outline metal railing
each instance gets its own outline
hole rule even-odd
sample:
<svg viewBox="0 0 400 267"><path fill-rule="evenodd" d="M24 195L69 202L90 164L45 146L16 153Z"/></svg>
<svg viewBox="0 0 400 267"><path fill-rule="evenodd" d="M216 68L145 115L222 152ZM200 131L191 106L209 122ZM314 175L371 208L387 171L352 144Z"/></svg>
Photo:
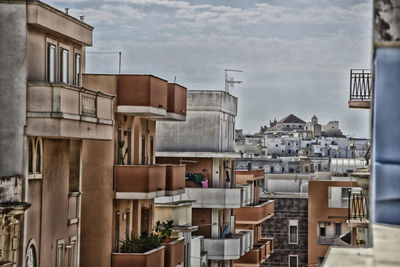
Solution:
<svg viewBox="0 0 400 267"><path fill-rule="evenodd" d="M369 101L371 97L372 79L372 77L371 70L367 69L354 69L350 70L350 100L363 101Z"/></svg>
<svg viewBox="0 0 400 267"><path fill-rule="evenodd" d="M88 94L82 94L81 97L81 104L82 104L81 108L81 112L83 116L94 117L98 116L97 115L97 97L96 95Z"/></svg>
<svg viewBox="0 0 400 267"><path fill-rule="evenodd" d="M350 201L348 203L348 220L357 220L361 221L368 220L368 198L365 198L365 197L362 192L360 193L355 193L351 194L349 191L349 197Z"/></svg>

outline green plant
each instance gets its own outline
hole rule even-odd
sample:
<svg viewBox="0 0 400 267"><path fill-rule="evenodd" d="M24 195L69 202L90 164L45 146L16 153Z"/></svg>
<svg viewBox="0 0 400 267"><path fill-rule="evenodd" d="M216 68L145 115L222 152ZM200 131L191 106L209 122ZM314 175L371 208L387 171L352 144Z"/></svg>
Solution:
<svg viewBox="0 0 400 267"><path fill-rule="evenodd" d="M144 253L148 251L158 247L161 245L161 241L159 237L154 235L143 235L140 237L136 237L132 232L131 236L126 235L126 239L122 240L121 243L120 252L123 253Z"/></svg>
<svg viewBox="0 0 400 267"><path fill-rule="evenodd" d="M156 224L155 231L157 235L161 240L163 243L166 239L170 238L171 234L172 234L173 220L168 220L167 222L163 222L157 221Z"/></svg>

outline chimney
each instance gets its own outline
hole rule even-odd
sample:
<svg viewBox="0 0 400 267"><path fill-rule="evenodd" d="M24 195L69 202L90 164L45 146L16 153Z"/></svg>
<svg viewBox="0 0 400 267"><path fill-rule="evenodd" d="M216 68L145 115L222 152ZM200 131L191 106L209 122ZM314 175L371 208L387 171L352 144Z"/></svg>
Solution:
<svg viewBox="0 0 400 267"><path fill-rule="evenodd" d="M84 15L80 15L80 19L83 23L84 19Z"/></svg>
<svg viewBox="0 0 400 267"><path fill-rule="evenodd" d="M69 8L65 8L65 13L68 15Z"/></svg>

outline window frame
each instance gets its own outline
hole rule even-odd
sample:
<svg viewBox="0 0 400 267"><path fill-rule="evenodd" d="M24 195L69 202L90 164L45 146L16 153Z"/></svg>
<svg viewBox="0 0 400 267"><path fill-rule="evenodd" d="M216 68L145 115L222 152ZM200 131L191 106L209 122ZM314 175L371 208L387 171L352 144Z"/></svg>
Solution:
<svg viewBox="0 0 400 267"><path fill-rule="evenodd" d="M298 220L293 219L289 219L288 222L288 244L292 245L294 244L298 244ZM291 227L296 227L296 241L294 242L291 241L291 233L290 231Z"/></svg>
<svg viewBox="0 0 400 267"><path fill-rule="evenodd" d="M37 267L38 265L38 260L36 247L34 243L34 242L31 241L27 248L25 258L25 263L26 267L30 267L32 266L28 266L27 262L29 253L29 251L32 251L33 259L33 267Z"/></svg>
<svg viewBox="0 0 400 267"><path fill-rule="evenodd" d="M290 260L291 257L296 258L296 267L298 267L298 255L288 255L288 267L291 267Z"/></svg>
<svg viewBox="0 0 400 267"><path fill-rule="evenodd" d="M59 51L58 49L59 61L58 67L59 73L59 82L68 84L70 79L69 80L70 72L69 74L70 51L70 47L62 43L59 43ZM66 66L66 81L63 81L63 73L64 69L63 66L64 62L63 57L65 51L67 56L66 59L67 59Z"/></svg>
<svg viewBox="0 0 400 267"><path fill-rule="evenodd" d="M28 137L28 145L27 152L28 156L27 158L28 162L27 167L28 179L41 179L42 177L43 165L43 141L41 137ZM39 156L40 163L39 170L37 168L38 153L38 149L40 151ZM32 166L31 172L30 170L30 166ZM30 151L30 148L32 148L32 151ZM32 152L32 156L31 154L30 152Z"/></svg>
<svg viewBox="0 0 400 267"><path fill-rule="evenodd" d="M74 48L73 55L73 85L80 87L81 86L82 78L82 54L81 50ZM77 73L78 68L77 67L77 56L79 56L79 72Z"/></svg>
<svg viewBox="0 0 400 267"><path fill-rule="evenodd" d="M56 40L46 37L45 44L45 77L46 82L50 82L50 83L59 81L58 80L58 76L57 74L58 72L58 67L57 69L58 62L57 57L58 59L57 53L58 49L58 43ZM50 79L50 69L49 62L50 64L49 53L50 55L48 48L50 46L54 46L54 79L52 82Z"/></svg>

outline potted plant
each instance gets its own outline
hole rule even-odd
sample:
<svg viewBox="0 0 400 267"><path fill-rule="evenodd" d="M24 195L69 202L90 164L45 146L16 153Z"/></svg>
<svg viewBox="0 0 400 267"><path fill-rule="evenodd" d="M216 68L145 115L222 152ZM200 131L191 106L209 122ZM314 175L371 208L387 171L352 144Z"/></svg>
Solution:
<svg viewBox="0 0 400 267"><path fill-rule="evenodd" d="M149 235L145 234L140 237L137 237L132 233L131 237L127 235L125 239L121 241L120 253L112 253L112 267L139 266L155 266L160 267L164 266L165 251L165 247L161 245L161 239L156 235Z"/></svg>
<svg viewBox="0 0 400 267"><path fill-rule="evenodd" d="M184 261L184 237L178 238L171 238L173 224L173 220L168 220L167 222L163 222L157 221L156 224L155 231L156 235L160 238L161 244L165 246L165 267L176 266Z"/></svg>

